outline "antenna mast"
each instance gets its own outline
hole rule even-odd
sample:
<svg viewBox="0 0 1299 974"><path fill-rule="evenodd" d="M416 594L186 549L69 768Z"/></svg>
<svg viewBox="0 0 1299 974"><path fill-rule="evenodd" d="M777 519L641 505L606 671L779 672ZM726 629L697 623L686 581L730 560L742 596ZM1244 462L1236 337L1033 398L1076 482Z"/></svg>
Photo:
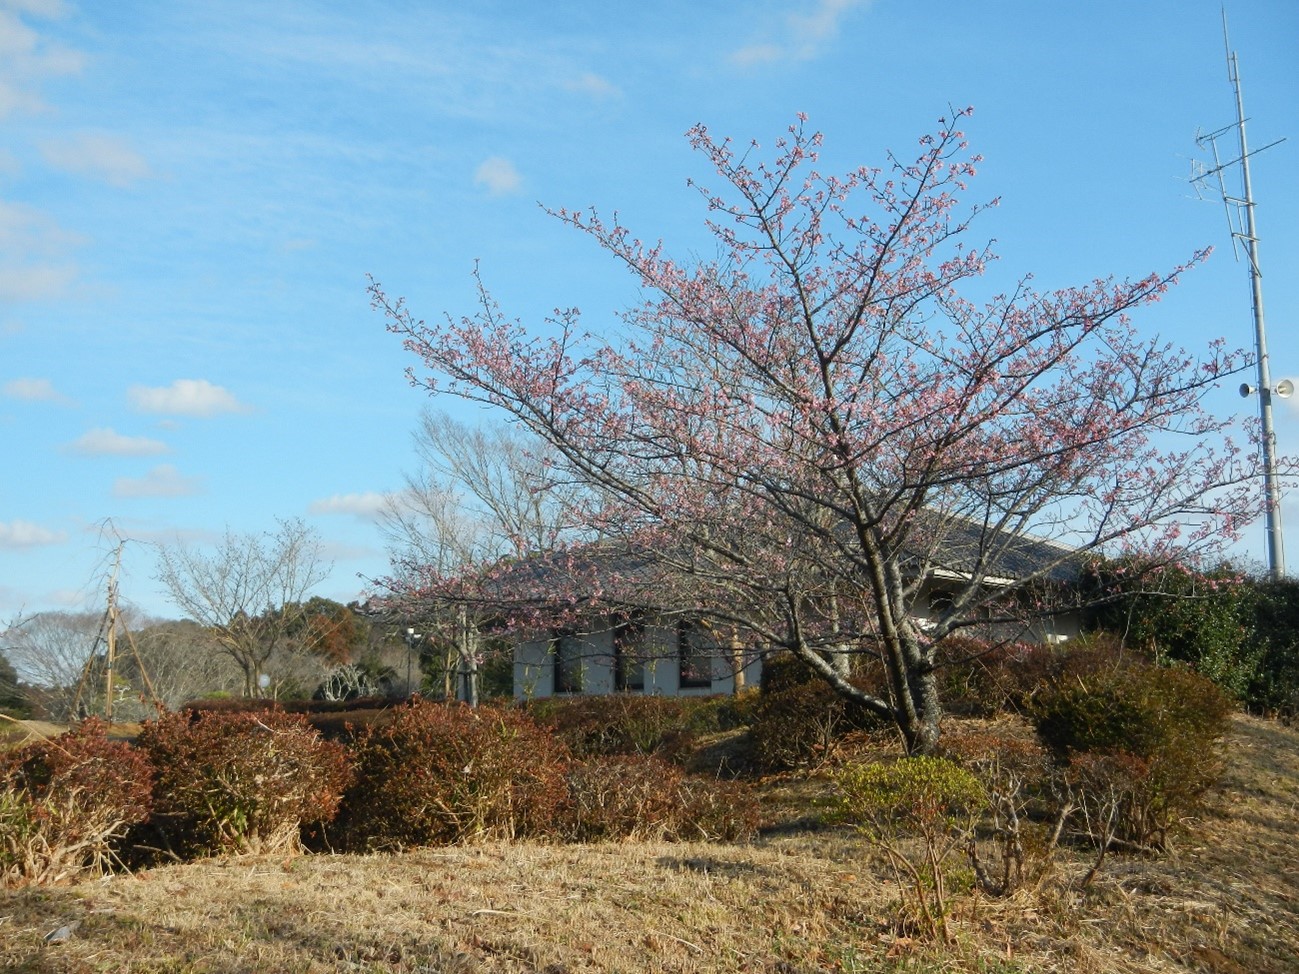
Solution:
<svg viewBox="0 0 1299 974"><path fill-rule="evenodd" d="M1212 149L1214 164L1212 168L1202 168L1193 176L1193 182L1200 182L1217 175L1219 191L1226 209L1235 254L1237 239L1243 242L1249 265L1256 348L1257 388L1244 384L1240 390L1243 397L1258 392L1264 466L1264 480L1266 503L1266 535L1269 571L1272 581L1280 581L1286 574L1280 504L1280 493L1276 467L1276 443L1272 413L1272 395L1287 396L1294 390L1290 383L1284 382L1274 388L1271 381L1265 329L1261 274L1249 162L1252 153L1248 149L1242 91L1236 53L1230 49L1225 8L1222 13L1229 81L1234 87L1237 116L1235 124L1197 138L1197 143L1202 149L1207 145ZM1238 133L1240 157L1224 163L1219 161L1217 140L1235 128ZM1223 177L1224 171L1240 163L1242 195L1235 198L1227 192ZM1280 144L1282 138L1254 152Z"/></svg>
<svg viewBox="0 0 1299 974"><path fill-rule="evenodd" d="M110 725L113 720L115 669L118 661L117 634L119 626L125 634L140 677L148 693L148 698L161 713L162 708L129 629L124 625L118 602L118 580L125 541L120 541L115 552L113 567L107 585L107 605L95 643L95 649L101 641L105 644L104 668L104 709L105 719ZM82 672L73 705L73 716L82 714L81 701L98 657L93 649Z"/></svg>

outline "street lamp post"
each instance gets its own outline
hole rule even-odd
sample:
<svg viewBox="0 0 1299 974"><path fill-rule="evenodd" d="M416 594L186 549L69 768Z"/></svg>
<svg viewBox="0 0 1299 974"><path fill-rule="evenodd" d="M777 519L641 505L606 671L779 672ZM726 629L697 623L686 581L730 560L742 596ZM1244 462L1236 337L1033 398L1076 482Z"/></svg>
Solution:
<svg viewBox="0 0 1299 974"><path fill-rule="evenodd" d="M412 662L415 649L418 644L422 642L424 636L416 632L413 627L409 627L405 630L404 639L408 648L407 661L407 672L406 687L408 696L413 695L412 686Z"/></svg>

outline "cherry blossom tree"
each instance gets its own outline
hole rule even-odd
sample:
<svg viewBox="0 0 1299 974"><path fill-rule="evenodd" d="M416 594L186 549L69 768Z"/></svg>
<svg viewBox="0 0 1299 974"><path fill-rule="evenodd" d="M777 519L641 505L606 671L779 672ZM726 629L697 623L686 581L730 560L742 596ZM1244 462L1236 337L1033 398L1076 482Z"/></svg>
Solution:
<svg viewBox="0 0 1299 974"><path fill-rule="evenodd" d="M978 163L961 134L965 108L920 140L917 158L830 176L817 168L822 137L799 120L766 158L756 142L742 149L696 125L688 137L720 178L721 191L699 187L718 252L714 259L680 261L594 211L553 210L557 219L589 236L636 275L647 298L624 314L621 327L584 332L578 310L559 311L533 332L501 311L479 277L479 306L474 314L426 323L372 281L371 299L419 362L407 375L417 387L490 405L551 446L556 475L585 485L583 518L594 533L645 554L657 568L636 571L639 596L701 614L758 645L792 650L842 694L895 722L912 753L933 750L942 716L934 664L941 640L974 624L1040 618L1074 596L1063 582L1089 554L1141 550L1152 562L1210 554L1258 512L1258 461L1228 439L1229 423L1202 408L1206 393L1246 361L1219 342L1193 354L1137 329L1128 314L1159 298L1190 264L1135 279L1105 279L1062 290L1038 291L1027 277L993 297L982 276L994 257L989 246L970 242L972 220L994 203L962 203ZM862 691L836 663L848 653L881 659L888 676L888 693ZM918 600L936 576L945 580L944 600L922 623Z"/></svg>

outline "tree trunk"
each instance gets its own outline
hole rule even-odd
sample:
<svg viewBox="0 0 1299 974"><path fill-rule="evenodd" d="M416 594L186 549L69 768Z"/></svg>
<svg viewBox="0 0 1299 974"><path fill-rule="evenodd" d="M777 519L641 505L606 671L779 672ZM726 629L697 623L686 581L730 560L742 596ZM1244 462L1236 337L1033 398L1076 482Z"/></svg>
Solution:
<svg viewBox="0 0 1299 974"><path fill-rule="evenodd" d="M462 606L459 610L459 615L456 638L456 646L458 654L457 670L463 677L462 688L465 702L473 709L479 705L479 680L478 653L479 635L476 625L469 619L467 610Z"/></svg>
<svg viewBox="0 0 1299 974"><path fill-rule="evenodd" d="M745 671L745 657L743 643L737 631L733 629L730 642L731 667L733 674L733 693L738 694L744 689L746 676Z"/></svg>
<svg viewBox="0 0 1299 974"><path fill-rule="evenodd" d="M911 700L910 714L900 709L899 728L903 736L908 755L931 755L936 751L940 735L941 711L936 672L925 664L919 667L909 667L907 671L908 683L907 691Z"/></svg>

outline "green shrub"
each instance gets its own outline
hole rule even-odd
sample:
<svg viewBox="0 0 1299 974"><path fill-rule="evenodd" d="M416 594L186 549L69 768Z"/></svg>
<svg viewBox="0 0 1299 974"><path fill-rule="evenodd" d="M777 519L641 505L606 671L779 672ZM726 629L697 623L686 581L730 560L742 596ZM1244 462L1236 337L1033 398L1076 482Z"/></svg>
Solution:
<svg viewBox="0 0 1299 974"><path fill-rule="evenodd" d="M356 778L346 794L337 825L340 842L354 849L383 850L550 833L555 830L567 795L564 782L567 752L564 746L522 712L492 707L471 708L417 700L395 710L391 723L364 729L355 746Z"/></svg>
<svg viewBox="0 0 1299 974"><path fill-rule="evenodd" d="M88 870L105 870L117 860L120 844L129 827L149 815L152 770L144 756L127 743L107 740L105 724L92 718L59 738L34 742L0 754L0 885L55 882Z"/></svg>
<svg viewBox="0 0 1299 974"><path fill-rule="evenodd" d="M756 831L757 807L750 791L733 783L688 777L677 767L652 755L599 756L573 765L568 774L570 809L567 837L580 842L616 839L652 840L681 839L729 841L749 837Z"/></svg>
<svg viewBox="0 0 1299 974"><path fill-rule="evenodd" d="M1150 563L1136 557L1091 565L1082 582L1092 593L1106 597L1090 614L1089 625L1122 634L1125 642L1160 663L1176 662L1189 666L1235 697L1244 697L1259 667L1262 653L1248 640L1254 588L1234 567L1225 564L1205 573L1175 564Z"/></svg>
<svg viewBox="0 0 1299 974"><path fill-rule="evenodd" d="M1275 582L1259 582L1253 588L1251 603L1251 630L1246 642L1259 661L1247 691L1246 700L1251 709L1288 718L1299 716L1299 581L1291 578Z"/></svg>
<svg viewBox="0 0 1299 974"><path fill-rule="evenodd" d="M849 764L838 770L833 777L839 793L834 818L855 825L892 866L900 889L909 890L910 904L923 933L948 939L946 875L951 858L968 843L987 801L985 789L971 772L946 758L919 756L903 758L893 763Z"/></svg>
<svg viewBox="0 0 1299 974"><path fill-rule="evenodd" d="M301 829L328 822L334 815L349 777L347 753L340 745L323 740L303 716L275 711L235 712L171 713L144 725L137 740L158 771L152 822L175 852L188 855L297 850L301 845Z"/></svg>
<svg viewBox="0 0 1299 974"><path fill-rule="evenodd" d="M1034 699L1032 714L1038 733L1059 767L1066 773L1066 783L1083 810L1098 801L1100 792L1113 797L1115 821L1112 837L1145 845L1163 845L1169 827L1193 808L1204 791L1217 780L1220 770L1218 743L1227 730L1232 701L1227 694L1207 678L1187 670L1129 663L1109 666L1086 676L1075 674L1048 687ZM1110 756L1108 764L1078 755ZM1114 781L1104 780L1107 767L1117 775Z"/></svg>

